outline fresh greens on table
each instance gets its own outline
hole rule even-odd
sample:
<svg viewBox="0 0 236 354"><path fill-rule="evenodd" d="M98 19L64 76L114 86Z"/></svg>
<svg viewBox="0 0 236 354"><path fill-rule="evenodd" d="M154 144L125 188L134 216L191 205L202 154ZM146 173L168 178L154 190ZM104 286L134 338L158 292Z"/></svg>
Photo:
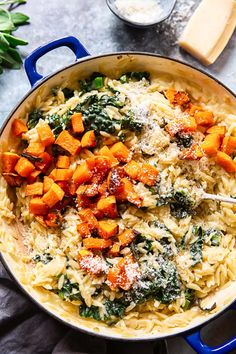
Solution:
<svg viewBox="0 0 236 354"><path fill-rule="evenodd" d="M26 0L7 0L0 2L0 74L2 74L4 68L19 69L22 63L21 56L17 48L19 46L28 44L28 42L13 35L12 33L20 26L25 24L29 22L29 17L23 13L17 12L12 12L13 6L18 6L18 5L26 3ZM9 8L6 7L10 4Z"/></svg>

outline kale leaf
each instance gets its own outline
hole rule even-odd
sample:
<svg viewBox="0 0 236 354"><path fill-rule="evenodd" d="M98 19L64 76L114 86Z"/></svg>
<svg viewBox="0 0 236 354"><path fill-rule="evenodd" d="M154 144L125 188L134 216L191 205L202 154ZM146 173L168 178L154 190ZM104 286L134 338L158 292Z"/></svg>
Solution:
<svg viewBox="0 0 236 354"><path fill-rule="evenodd" d="M180 294L181 290L181 285L175 264L172 262L163 258L160 261L160 267L157 269L151 268L146 271L142 276L140 280L133 289L128 292L124 295L127 303L133 302L136 304L140 304L148 300L155 299L159 301L164 304L170 303L174 301Z"/></svg>
<svg viewBox="0 0 236 354"><path fill-rule="evenodd" d="M183 190L179 190L179 191L174 192L172 202L171 200L170 205L171 215L178 219L182 219L185 218L194 213L193 206L194 205L193 201L187 193Z"/></svg>
<svg viewBox="0 0 236 354"><path fill-rule="evenodd" d="M124 316L127 305L126 304L122 302L122 300L117 299L113 301L108 300L105 302L105 306L107 314L106 319L110 319L112 317L116 317L121 318Z"/></svg>
<svg viewBox="0 0 236 354"><path fill-rule="evenodd" d="M191 266L194 266L201 262L202 260L202 248L205 236L205 233L201 226L194 226L192 232L195 237L197 237L196 241L190 245L190 251L191 257L193 261L193 265Z"/></svg>
<svg viewBox="0 0 236 354"><path fill-rule="evenodd" d="M195 291L195 290L187 288L184 292L185 300L185 302L183 306L182 307L184 311L188 310L194 303L196 298Z"/></svg>
<svg viewBox="0 0 236 354"><path fill-rule="evenodd" d="M219 246L222 238L223 236L223 232L217 229L213 229L212 228L205 230L205 232L206 236L210 236L211 238L210 237L211 245L214 246Z"/></svg>
<svg viewBox="0 0 236 354"><path fill-rule="evenodd" d="M39 109L34 109L29 115L28 122L27 120L27 125L28 129L31 129L35 127L38 123L40 119L45 119L43 115L42 111L38 110Z"/></svg>
<svg viewBox="0 0 236 354"><path fill-rule="evenodd" d="M82 300L81 293L80 294L79 284L75 283L73 283L69 280L67 276L65 276L64 281L62 288L56 291L60 298L64 300L74 301L77 300Z"/></svg>
<svg viewBox="0 0 236 354"><path fill-rule="evenodd" d="M32 259L32 260L37 263L39 262L43 262L41 263L46 264L50 262L53 258L49 253L43 253L42 255L36 254Z"/></svg>
<svg viewBox="0 0 236 354"><path fill-rule="evenodd" d="M144 123L140 122L141 121L136 121L134 118L134 114L131 110L121 121L121 129L127 129L131 131L137 132L141 132L144 126Z"/></svg>
<svg viewBox="0 0 236 354"><path fill-rule="evenodd" d="M79 312L81 317L90 318L94 319L98 321L100 321L102 320L99 312L99 307L93 305L89 307L85 304L83 304L79 306Z"/></svg>
<svg viewBox="0 0 236 354"><path fill-rule="evenodd" d="M150 73L145 71L143 72L128 72L122 75L119 80L120 80L121 83L126 83L130 80L137 81L139 81L143 79L149 80L150 74Z"/></svg>
<svg viewBox="0 0 236 354"><path fill-rule="evenodd" d="M48 115L46 118L49 125L53 132L56 137L64 130L69 128L70 124L71 115L74 113L70 111L68 111L62 116L57 115L59 114Z"/></svg>
<svg viewBox="0 0 236 354"><path fill-rule="evenodd" d="M177 139L175 139L177 143L177 146L180 148L187 148L191 146L193 142L193 136L190 134L183 133L179 132L180 133L177 133L175 137Z"/></svg>
<svg viewBox="0 0 236 354"><path fill-rule="evenodd" d="M138 248L139 245L142 244L142 248L148 253L150 253L152 249L152 241L148 239L143 235L139 233L138 233L135 238L133 242L131 244L131 249L134 256L137 261L140 257L140 252Z"/></svg>
<svg viewBox="0 0 236 354"><path fill-rule="evenodd" d="M69 99L69 98L73 97L74 93L74 90L71 89L66 87L67 88L62 89L62 91L64 95L65 99Z"/></svg>
<svg viewBox="0 0 236 354"><path fill-rule="evenodd" d="M90 77L90 78L83 80L79 80L80 88L82 92L82 95L87 92L89 92L93 90L98 90L104 86L104 75L100 73L96 72L94 72Z"/></svg>

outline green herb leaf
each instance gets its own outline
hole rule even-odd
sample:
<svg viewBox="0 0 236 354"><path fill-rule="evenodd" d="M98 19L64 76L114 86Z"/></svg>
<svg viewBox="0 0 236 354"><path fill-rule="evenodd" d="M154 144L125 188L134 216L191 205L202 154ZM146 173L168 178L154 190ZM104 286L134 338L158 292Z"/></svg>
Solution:
<svg viewBox="0 0 236 354"><path fill-rule="evenodd" d="M6 33L3 34L3 35L6 41L13 47L15 47L19 45L26 45L29 43L26 41L21 39Z"/></svg>
<svg viewBox="0 0 236 354"><path fill-rule="evenodd" d="M192 306L195 301L196 297L195 295L195 291L192 289L186 289L184 293L185 297L185 302L183 306L182 307L184 311L188 310Z"/></svg>
<svg viewBox="0 0 236 354"><path fill-rule="evenodd" d="M19 69L20 68L20 64L17 59L16 61L15 58L15 53L11 52L14 50L10 48L7 52L4 51L0 49L0 57L2 60L2 64L7 67L15 69Z"/></svg>
<svg viewBox="0 0 236 354"><path fill-rule="evenodd" d="M0 31L11 31L15 29L14 25L11 19L10 13L6 10L2 8L0 8Z"/></svg>
<svg viewBox="0 0 236 354"><path fill-rule="evenodd" d="M197 240L193 243L192 243L190 247L190 251L191 257L193 261L193 267L202 261L202 250L203 242L205 237L205 233L201 226L196 226L194 227L192 232L194 236L197 236Z"/></svg>
<svg viewBox="0 0 236 354"><path fill-rule="evenodd" d="M99 311L99 307L93 305L90 307L86 306L88 305L82 304L84 305L80 305L79 310L81 318L82 317L88 318L92 318L98 321L101 321L101 317Z"/></svg>
<svg viewBox="0 0 236 354"><path fill-rule="evenodd" d="M9 47L9 43L6 38L5 36L6 35L0 32L0 48L5 51L7 51Z"/></svg>
<svg viewBox="0 0 236 354"><path fill-rule="evenodd" d="M18 12L14 13L10 13L10 17L12 22L13 22L14 25L18 26L26 24L29 20L29 17L26 15L22 13Z"/></svg>

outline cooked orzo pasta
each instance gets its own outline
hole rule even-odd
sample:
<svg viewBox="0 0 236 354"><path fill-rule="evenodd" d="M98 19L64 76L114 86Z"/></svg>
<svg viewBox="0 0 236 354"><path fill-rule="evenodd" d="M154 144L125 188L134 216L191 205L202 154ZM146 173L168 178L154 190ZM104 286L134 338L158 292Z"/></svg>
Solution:
<svg viewBox="0 0 236 354"><path fill-rule="evenodd" d="M15 215L24 226L23 241L25 252L19 248L19 255L30 268L28 281L32 287L53 295L62 303L70 303L77 316L90 318L116 328L139 329L146 333L186 325L201 311L214 311L217 306L216 302L205 301L229 282L235 279L236 267L235 233L236 229L235 208L229 204L201 200L202 192L236 196L234 152L236 147L235 116L226 113L223 107L182 87L178 82L166 82L157 78L150 78L148 72L128 72L115 81L96 72L87 80L79 81L77 88L55 88L49 97L38 104L28 116L15 119L12 125L12 134L18 141L18 147L2 153L2 175L15 194L13 206L6 193L7 186L3 178L1 182L1 195L4 201L1 212L11 223Z"/></svg>

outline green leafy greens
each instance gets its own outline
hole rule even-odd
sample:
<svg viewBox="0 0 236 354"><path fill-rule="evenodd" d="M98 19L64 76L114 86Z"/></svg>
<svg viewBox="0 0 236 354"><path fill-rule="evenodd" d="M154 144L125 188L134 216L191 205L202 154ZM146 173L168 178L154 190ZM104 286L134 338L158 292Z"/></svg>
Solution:
<svg viewBox="0 0 236 354"><path fill-rule="evenodd" d="M75 283L73 283L69 280L67 276L64 276L64 281L63 285L60 289L56 291L60 298L64 300L74 301L78 300L82 300L81 294L80 293L79 284ZM57 277L60 278L61 274Z"/></svg>
<svg viewBox="0 0 236 354"><path fill-rule="evenodd" d="M26 24L29 20L28 16L19 12L11 12L11 6L8 10L5 5L19 5L27 2L23 0L8 0L0 2L0 75L3 71L3 68L19 69L21 67L22 61L21 57L16 47L29 44L28 42L13 35L12 36L12 32L16 30L20 26Z"/></svg>

